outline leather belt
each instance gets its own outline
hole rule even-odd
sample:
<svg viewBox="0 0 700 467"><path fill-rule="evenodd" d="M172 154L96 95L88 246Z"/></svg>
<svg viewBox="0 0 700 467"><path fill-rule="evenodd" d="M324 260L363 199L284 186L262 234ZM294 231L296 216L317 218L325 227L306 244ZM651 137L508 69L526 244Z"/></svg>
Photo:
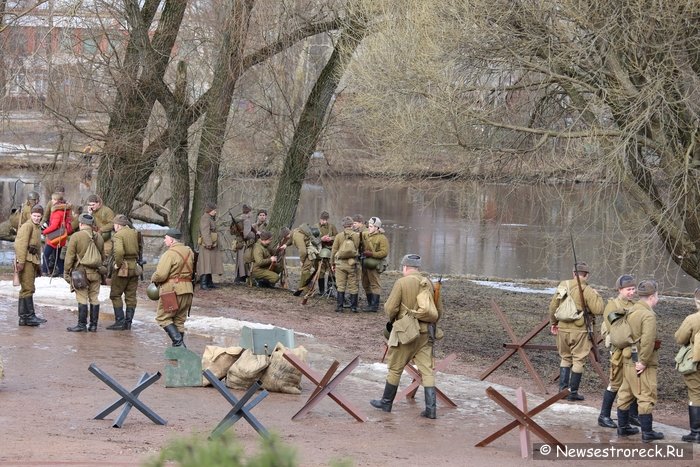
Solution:
<svg viewBox="0 0 700 467"><path fill-rule="evenodd" d="M187 277L188 278L180 278L168 279L167 282L173 282L177 283L182 282L191 282L191 278Z"/></svg>

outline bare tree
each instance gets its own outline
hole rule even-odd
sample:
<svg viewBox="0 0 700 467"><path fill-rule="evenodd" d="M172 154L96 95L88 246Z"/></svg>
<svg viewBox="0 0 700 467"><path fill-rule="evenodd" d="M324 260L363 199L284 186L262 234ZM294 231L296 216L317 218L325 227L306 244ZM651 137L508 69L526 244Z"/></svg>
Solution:
<svg viewBox="0 0 700 467"><path fill-rule="evenodd" d="M700 216L695 206L700 202L698 133L700 104L700 3L692 0L669 2L638 0L610 2L604 0L568 1L450 0L436 3L386 0L376 3L385 12L380 30L369 39L363 49L363 60L352 70L357 91L356 104L366 112L365 128L372 141L395 150L408 144L422 157L427 156L457 176L502 174L604 180L610 185L618 185L633 196L676 263L691 276L700 279Z"/></svg>

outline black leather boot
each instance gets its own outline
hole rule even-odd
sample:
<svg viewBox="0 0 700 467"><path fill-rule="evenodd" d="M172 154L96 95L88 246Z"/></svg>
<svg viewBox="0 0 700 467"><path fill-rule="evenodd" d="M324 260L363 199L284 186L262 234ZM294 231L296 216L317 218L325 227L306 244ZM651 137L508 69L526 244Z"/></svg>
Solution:
<svg viewBox="0 0 700 467"><path fill-rule="evenodd" d="M214 289L219 288L218 286L214 285L213 281L212 274L207 274L207 284L210 289Z"/></svg>
<svg viewBox="0 0 700 467"><path fill-rule="evenodd" d="M171 323L163 328L170 338L172 342L172 347L177 347L184 346L183 338L181 333L178 330L175 324Z"/></svg>
<svg viewBox="0 0 700 467"><path fill-rule="evenodd" d="M126 330L125 317L124 312L122 307L114 308L115 319L115 323L111 325L106 327L107 330Z"/></svg>
<svg viewBox="0 0 700 467"><path fill-rule="evenodd" d="M425 410L421 412L421 416L431 419L436 419L436 392L435 387L424 387L425 401Z"/></svg>
<svg viewBox="0 0 700 467"><path fill-rule="evenodd" d="M603 398L600 414L598 418L598 425L602 427L611 428L617 428L617 424L611 419L611 409L617 393L606 389L604 393Z"/></svg>
<svg viewBox="0 0 700 467"><path fill-rule="evenodd" d="M638 404L636 399L634 399L631 404L629 410L629 424L633 426L641 427L641 424L639 419L638 408Z"/></svg>
<svg viewBox="0 0 700 467"><path fill-rule="evenodd" d="M391 412L393 401L396 395L398 389L398 385L393 385L387 382L385 385L384 392L381 400L371 400L370 403L373 407L383 410L385 412Z"/></svg>
<svg viewBox="0 0 700 467"><path fill-rule="evenodd" d="M67 328L67 331L72 332L86 332L87 330L88 304L78 304L78 323L76 326Z"/></svg>
<svg viewBox="0 0 700 467"><path fill-rule="evenodd" d="M28 297L18 299L18 315L19 319L18 326L29 326L34 327L38 326L42 323L38 320L33 318L28 309Z"/></svg>
<svg viewBox="0 0 700 467"><path fill-rule="evenodd" d="M358 294L356 293L350 295L350 308L351 312L356 313L358 312L357 305L358 307Z"/></svg>
<svg viewBox="0 0 700 467"><path fill-rule="evenodd" d="M337 301L335 311L339 313L343 312L343 308L345 299L345 292L337 292L336 303Z"/></svg>
<svg viewBox="0 0 700 467"><path fill-rule="evenodd" d="M135 312L135 308L129 307L126 308L125 321L125 325L124 329L126 330L130 330Z"/></svg>
<svg viewBox="0 0 700 467"><path fill-rule="evenodd" d="M664 439L663 433L654 431L652 427L653 425L653 418L652 414L640 414L639 419L641 424L642 434L642 441L647 442Z"/></svg>
<svg viewBox="0 0 700 467"><path fill-rule="evenodd" d="M323 296L325 292L325 286L326 280L323 278L319 278L318 281L318 291L320 296Z"/></svg>
<svg viewBox="0 0 700 467"><path fill-rule="evenodd" d="M570 367L560 367L559 388L560 392L565 389L569 387L570 375Z"/></svg>
<svg viewBox="0 0 700 467"><path fill-rule="evenodd" d="M207 275L204 274L200 276L200 289L202 290L206 290L209 288L208 284Z"/></svg>
<svg viewBox="0 0 700 467"><path fill-rule="evenodd" d="M373 294L367 294L367 305L366 307L362 309L362 311L366 312L370 312L377 311L373 308L374 306L374 299L375 295Z"/></svg>
<svg viewBox="0 0 700 467"><path fill-rule="evenodd" d="M689 418L690 434L682 436L682 441L687 442L700 443L700 406L688 406Z"/></svg>
<svg viewBox="0 0 700 467"><path fill-rule="evenodd" d="M572 371L570 378L570 393L567 397L567 401L583 401L584 397L578 393L578 389L581 381L582 373L577 373Z"/></svg>
<svg viewBox="0 0 700 467"><path fill-rule="evenodd" d="M185 336L185 332L184 331L180 333L180 334L182 338L182 347L185 347L186 349L186 345L184 340Z"/></svg>
<svg viewBox="0 0 700 467"><path fill-rule="evenodd" d="M629 421L629 410L623 410L619 408L617 410L617 425L618 423L617 432L618 436L629 436L634 435L639 433L639 429L635 427L630 426Z"/></svg>
<svg viewBox="0 0 700 467"><path fill-rule="evenodd" d="M90 304L90 314L89 312L90 322L88 328L88 332L96 332L99 318L99 304L97 305Z"/></svg>
<svg viewBox="0 0 700 467"><path fill-rule="evenodd" d="M47 322L47 320L43 318L36 315L33 300L33 294L32 296L26 297L26 305L28 309L29 314L34 320L40 322L38 323L43 324Z"/></svg>

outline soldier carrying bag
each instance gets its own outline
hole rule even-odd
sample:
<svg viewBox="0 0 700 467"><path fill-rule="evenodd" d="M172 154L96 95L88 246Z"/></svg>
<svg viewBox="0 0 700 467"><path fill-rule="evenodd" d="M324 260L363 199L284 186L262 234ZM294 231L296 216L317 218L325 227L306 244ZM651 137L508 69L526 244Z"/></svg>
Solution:
<svg viewBox="0 0 700 467"><path fill-rule="evenodd" d="M563 283L558 286L557 293L560 303L555 312L554 317L561 322L573 322L579 319L583 316L583 311L577 309L576 303L571 296L570 291L566 285Z"/></svg>
<svg viewBox="0 0 700 467"><path fill-rule="evenodd" d="M344 239L339 248L336 254L337 259L346 259L355 258L358 254L357 248L353 240L352 235L348 236L347 234L344 234Z"/></svg>

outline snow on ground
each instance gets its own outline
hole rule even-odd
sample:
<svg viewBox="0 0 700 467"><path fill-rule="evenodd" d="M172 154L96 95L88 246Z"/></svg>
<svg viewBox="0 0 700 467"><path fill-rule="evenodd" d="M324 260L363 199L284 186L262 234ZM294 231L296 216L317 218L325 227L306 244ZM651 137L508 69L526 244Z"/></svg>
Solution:
<svg viewBox="0 0 700 467"><path fill-rule="evenodd" d="M556 288L552 288L536 289L530 288L523 285L510 282L501 282L481 281L473 280L472 282L482 286L515 292L521 293L540 294L550 295L555 294Z"/></svg>

